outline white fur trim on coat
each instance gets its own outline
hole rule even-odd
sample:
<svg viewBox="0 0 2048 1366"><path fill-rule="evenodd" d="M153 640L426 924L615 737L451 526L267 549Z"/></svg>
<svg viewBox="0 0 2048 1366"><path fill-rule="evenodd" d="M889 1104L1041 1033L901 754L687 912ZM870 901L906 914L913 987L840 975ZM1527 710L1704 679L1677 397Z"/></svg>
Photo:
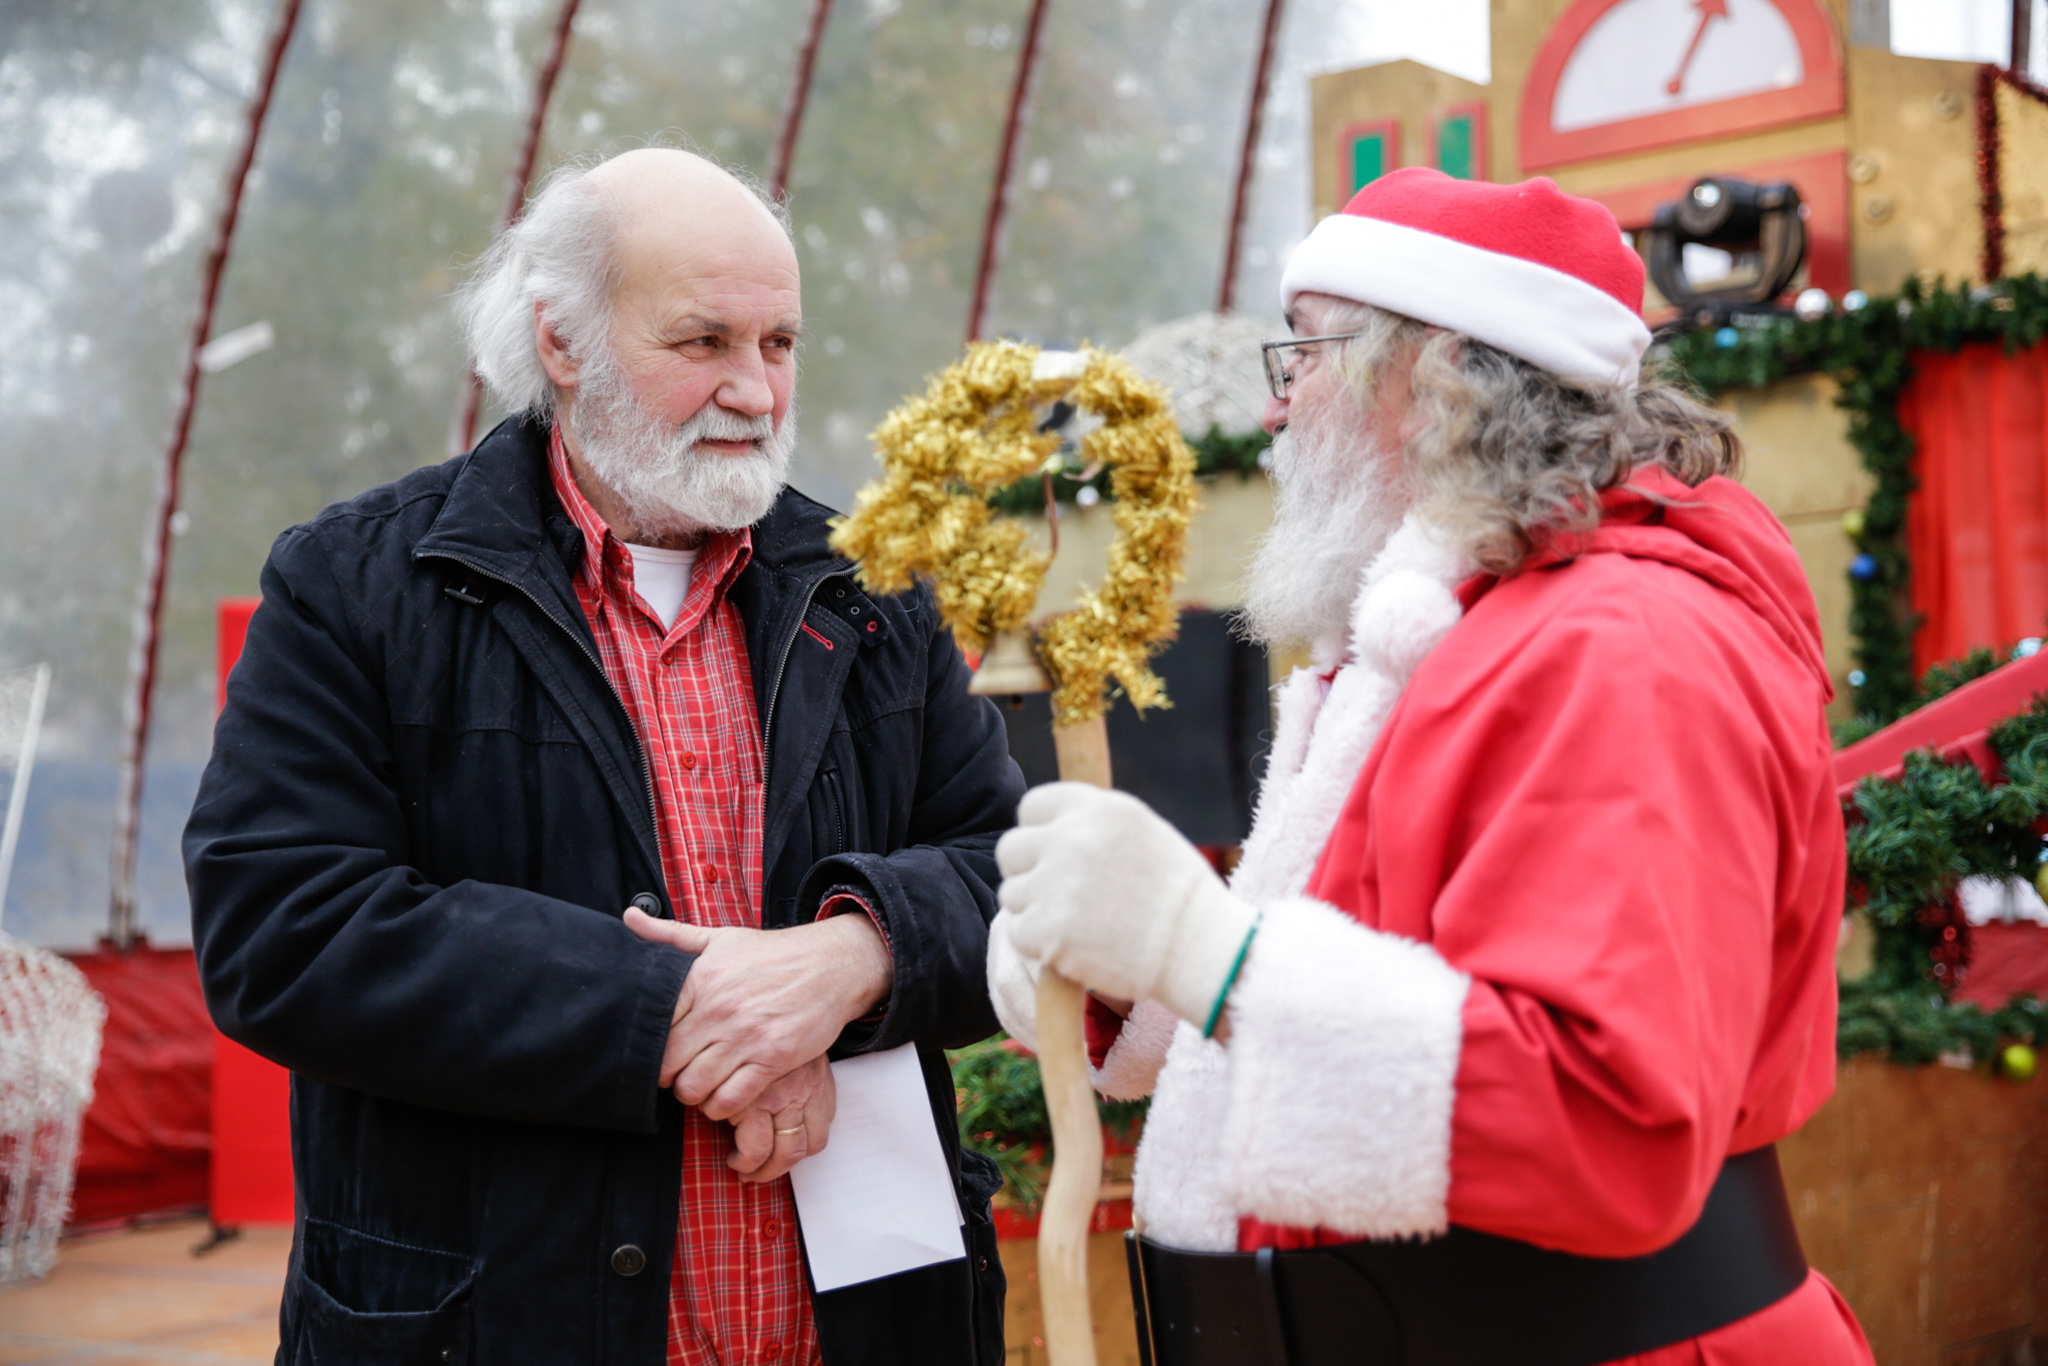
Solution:
<svg viewBox="0 0 2048 1366"><path fill-rule="evenodd" d="M1449 1097L1460 1039L1463 981L1428 947L1368 930L1329 908L1299 900L1391 709L1421 662L1463 615L1453 591L1467 570L1411 517L1364 573L1345 642L1331 642L1320 663L1343 662L1328 690L1314 671L1298 670L1279 688L1277 733L1233 892L1268 911L1231 1000L1232 1041L1226 1050L1181 1022L1161 1070L1136 1162L1134 1212L1147 1237L1194 1252L1234 1250L1240 1210L1280 1223L1417 1234L1440 1227L1448 1176ZM1311 1187L1319 1193L1312 1205L1297 1198Z"/></svg>
<svg viewBox="0 0 2048 1366"><path fill-rule="evenodd" d="M1180 1022L1147 1117L1134 1174L1135 1223L1144 1236L1169 1247L1190 1251L1227 1252L1236 1250L1239 1216L1229 1194L1221 1145L1231 1094L1231 1058L1223 1046L1203 1038L1196 1027Z"/></svg>
<svg viewBox="0 0 2048 1366"><path fill-rule="evenodd" d="M1426 944L1368 929L1327 905L1296 897L1270 904L1232 996L1228 1102L1222 1145L1229 1196L1236 1210L1276 1224L1322 1228L1366 1238L1430 1235L1446 1229L1452 1115L1468 979Z"/></svg>
<svg viewBox="0 0 2048 1366"><path fill-rule="evenodd" d="M1155 1001L1140 1001L1135 1005L1108 1052L1100 1069L1092 1072L1091 1080L1097 1092L1112 1099L1137 1099L1152 1093L1181 1020L1170 1009Z"/></svg>
<svg viewBox="0 0 2048 1366"><path fill-rule="evenodd" d="M1324 697L1321 680L1308 670L1297 670L1279 689L1277 732L1244 854L1231 882L1231 890L1252 903L1303 893L1345 803L1391 709L1421 661L1459 621L1463 613L1453 591L1464 569L1411 515L1366 570L1352 614L1349 662L1337 672Z"/></svg>

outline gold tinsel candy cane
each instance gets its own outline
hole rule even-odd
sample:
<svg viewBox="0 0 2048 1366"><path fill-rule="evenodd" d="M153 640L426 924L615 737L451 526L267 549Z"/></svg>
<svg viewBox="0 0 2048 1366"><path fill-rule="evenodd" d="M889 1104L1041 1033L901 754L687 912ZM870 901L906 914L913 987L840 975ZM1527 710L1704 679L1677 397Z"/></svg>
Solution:
<svg viewBox="0 0 2048 1366"><path fill-rule="evenodd" d="M1138 708L1167 705L1163 684L1147 661L1178 625L1171 589L1181 579L1188 523L1195 507L1194 457L1177 430L1165 393L1111 354L1091 349L1079 353L1079 367L1039 367L1039 348L1010 341L972 344L963 360L931 379L926 392L893 410L872 435L884 476L860 491L854 512L834 530L832 548L858 561L861 583L875 592L901 592L920 576L932 580L940 612L963 649L980 654L999 635L1024 625L1051 557L1031 547L1023 524L993 515L986 501L994 492L1046 468L1061 438L1038 430L1040 408L1062 399L1103 419L1081 442L1079 463L1110 467L1116 531L1101 587L1083 592L1074 609L1047 621L1038 634L1038 653L1054 683L1055 724L1068 725L1102 716L1111 679Z"/></svg>

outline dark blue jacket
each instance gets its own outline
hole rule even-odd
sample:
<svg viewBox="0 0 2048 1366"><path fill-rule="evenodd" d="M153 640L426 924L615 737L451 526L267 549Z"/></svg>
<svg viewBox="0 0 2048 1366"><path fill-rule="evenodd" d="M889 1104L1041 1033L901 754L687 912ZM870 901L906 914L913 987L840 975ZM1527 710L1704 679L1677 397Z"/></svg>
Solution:
<svg viewBox="0 0 2048 1366"><path fill-rule="evenodd" d="M655 1085L670 1015L692 957L633 937L620 916L639 897L669 916L646 767L633 726L600 669L571 578L584 546L550 488L544 427L509 421L463 455L336 506L277 540L184 843L198 958L211 1013L226 1035L290 1068L298 1224L282 1313L281 1363L662 1363L679 1192L681 1108ZM1001 1362L1003 1281L989 1215L993 1165L959 1148L943 1050L996 1029L984 982L985 925L995 911L993 845L1023 791L994 706L966 694L967 670L927 593L869 598L826 544L828 509L787 491L754 531L754 557L730 590L744 625L767 761L764 928L805 924L834 887L857 889L886 921L896 976L883 1017L847 1028L836 1055L918 1044L937 1126L968 1218L968 1259L814 1297L827 1363Z"/></svg>

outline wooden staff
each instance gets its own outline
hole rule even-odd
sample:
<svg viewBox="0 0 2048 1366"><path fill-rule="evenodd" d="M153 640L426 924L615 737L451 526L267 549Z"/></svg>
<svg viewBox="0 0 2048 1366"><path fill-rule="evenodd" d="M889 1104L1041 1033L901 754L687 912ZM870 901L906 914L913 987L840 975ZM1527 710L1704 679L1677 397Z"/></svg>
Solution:
<svg viewBox="0 0 2048 1366"><path fill-rule="evenodd" d="M1051 1366L1096 1366L1087 1265L1087 1238L1099 1195L1103 1156L1102 1132L1091 1081L1084 1030L1085 988L1048 967L1042 969L1037 990L1039 1065L1053 1133L1054 1163L1040 1214L1038 1255L1045 1344ZM1051 685L1024 635L1000 637L978 670L971 691L984 696L1048 691ZM1105 719L1098 718L1053 728L1060 779L1111 787L1111 767Z"/></svg>
<svg viewBox="0 0 2048 1366"><path fill-rule="evenodd" d="M1051 1366L1096 1366L1087 1267L1087 1237L1098 1197L1103 1158L1102 1131L1091 1083L1084 1031L1084 987L1047 967L1041 973L1037 994L1041 1078L1053 1130L1055 1159L1041 1215L1038 1252L1045 1336ZM1098 718L1053 729L1061 780L1111 786L1111 770L1105 719Z"/></svg>

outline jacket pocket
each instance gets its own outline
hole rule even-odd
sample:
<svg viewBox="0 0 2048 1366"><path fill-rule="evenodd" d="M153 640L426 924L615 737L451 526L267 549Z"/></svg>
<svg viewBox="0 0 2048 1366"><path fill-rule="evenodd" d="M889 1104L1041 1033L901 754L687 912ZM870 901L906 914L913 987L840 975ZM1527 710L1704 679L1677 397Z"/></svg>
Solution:
<svg viewBox="0 0 2048 1366"><path fill-rule="evenodd" d="M299 1360L307 1366L437 1366L469 1362L471 1354L471 1297L479 1263L465 1256L395 1242L310 1218L304 1226L298 1288L300 1304Z"/></svg>

